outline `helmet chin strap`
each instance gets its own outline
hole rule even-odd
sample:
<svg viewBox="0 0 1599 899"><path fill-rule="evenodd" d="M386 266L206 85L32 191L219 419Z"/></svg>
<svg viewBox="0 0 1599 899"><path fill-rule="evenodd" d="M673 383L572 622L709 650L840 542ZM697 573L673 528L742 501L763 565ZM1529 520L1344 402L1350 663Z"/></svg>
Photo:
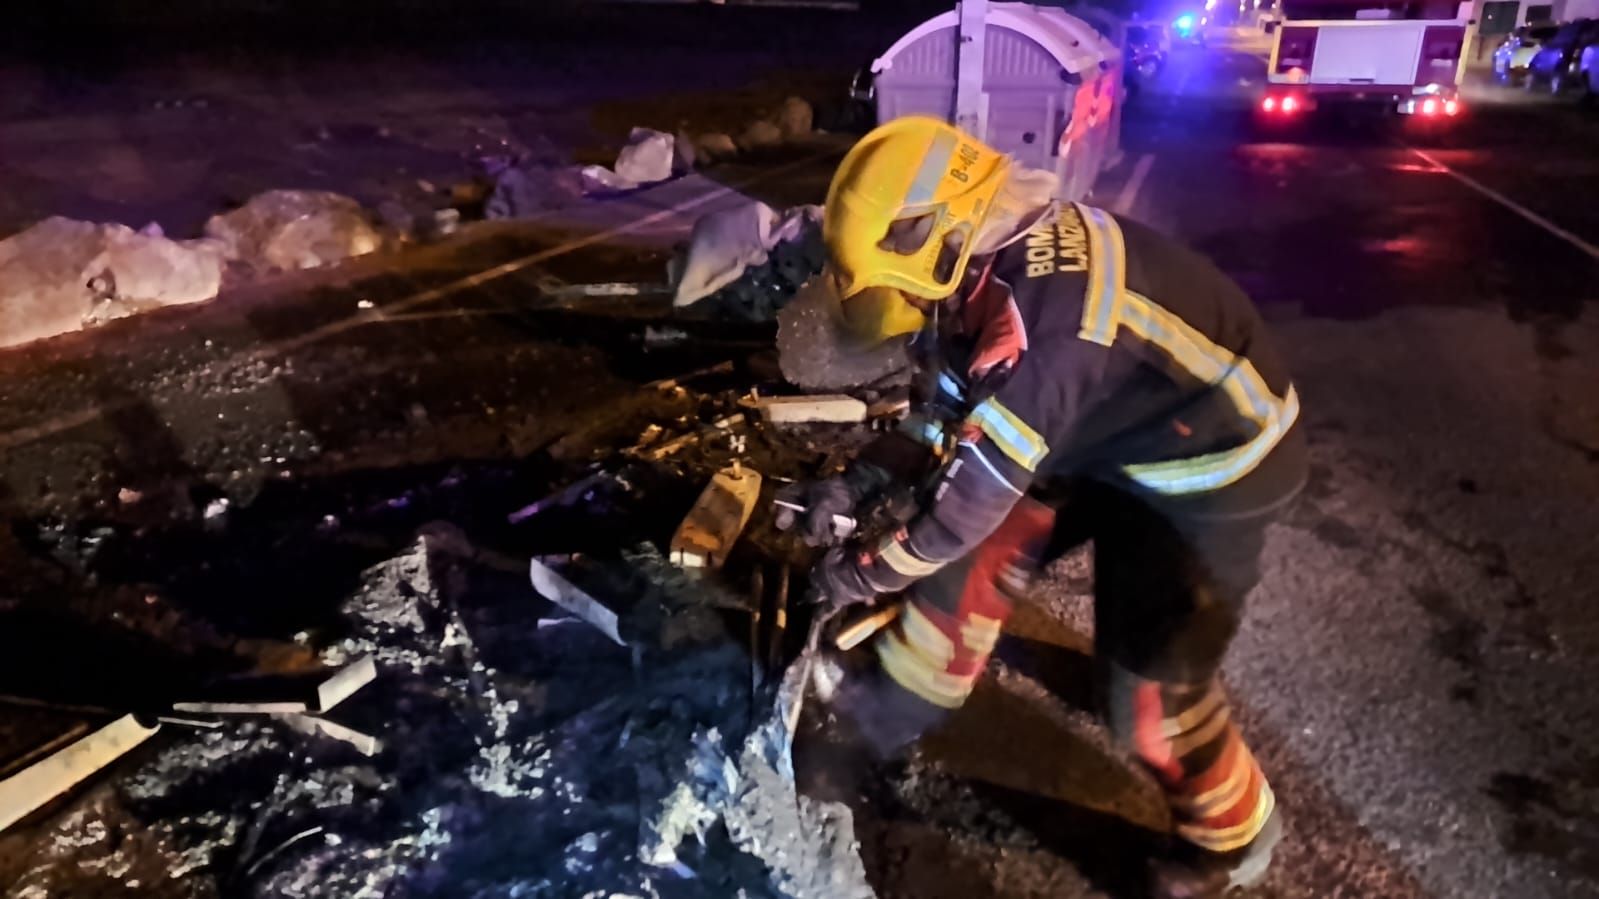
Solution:
<svg viewBox="0 0 1599 899"><path fill-rule="evenodd" d="M941 308L945 302L935 302L927 312L923 328L916 336L915 356L920 363L915 374L915 391L920 400L927 401L937 396L939 375L945 370L944 347L941 332ZM957 297L951 297L948 302L955 302Z"/></svg>

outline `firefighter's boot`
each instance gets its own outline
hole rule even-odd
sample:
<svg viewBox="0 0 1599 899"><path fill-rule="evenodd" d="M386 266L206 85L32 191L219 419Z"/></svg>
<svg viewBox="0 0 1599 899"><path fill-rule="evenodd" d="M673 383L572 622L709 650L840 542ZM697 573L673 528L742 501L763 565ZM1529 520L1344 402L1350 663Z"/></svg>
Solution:
<svg viewBox="0 0 1599 899"><path fill-rule="evenodd" d="M1274 810L1259 833L1247 846L1233 851L1220 853L1208 851L1184 842L1175 846L1172 855L1150 862L1149 891L1153 899L1214 899L1225 895L1234 888L1246 888L1258 884L1264 877L1269 867L1274 849L1282 837L1281 811Z"/></svg>

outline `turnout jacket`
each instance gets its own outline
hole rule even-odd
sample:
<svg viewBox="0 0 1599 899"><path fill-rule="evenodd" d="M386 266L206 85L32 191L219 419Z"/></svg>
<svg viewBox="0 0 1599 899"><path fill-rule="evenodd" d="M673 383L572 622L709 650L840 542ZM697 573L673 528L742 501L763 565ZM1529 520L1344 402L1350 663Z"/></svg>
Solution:
<svg viewBox="0 0 1599 899"><path fill-rule="evenodd" d="M1298 428L1299 397L1256 309L1239 287L1206 259L1146 227L1079 203L1052 208L1026 235L986 259L974 259L953 321L944 323L927 377L937 382L901 431L938 452L942 466L919 512L902 529L853 556L861 594L895 592L965 555L1000 526L1018 499L1053 480L1084 477L1112 483L1179 517L1256 515L1289 500L1304 482L1304 447Z"/></svg>

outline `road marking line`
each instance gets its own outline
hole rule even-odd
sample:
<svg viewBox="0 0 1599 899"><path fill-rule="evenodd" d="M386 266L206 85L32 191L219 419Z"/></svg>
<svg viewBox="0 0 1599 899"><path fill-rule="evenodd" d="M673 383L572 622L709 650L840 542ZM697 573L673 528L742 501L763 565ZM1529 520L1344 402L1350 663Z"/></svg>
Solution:
<svg viewBox="0 0 1599 899"><path fill-rule="evenodd" d="M1406 147L1414 154L1439 170L1472 189L1504 206L1530 222L1595 259L1599 259L1599 247L1589 242L1495 190L1450 167L1429 154L1415 147Z"/></svg>
<svg viewBox="0 0 1599 899"><path fill-rule="evenodd" d="M384 315L403 312L532 266L649 226L658 222L817 162L834 154L830 151L811 155L757 174L735 185L727 185L626 223L538 251L435 288L428 289L375 310ZM214 378L224 376L237 367L281 355L382 318L364 311L295 336L225 356L211 364ZM54 417L32 425L0 433L0 450L14 449L88 424L110 413L133 408L153 400L153 395L96 405Z"/></svg>
<svg viewBox="0 0 1599 899"><path fill-rule="evenodd" d="M1112 211L1125 215L1130 214L1140 190L1150 171L1154 162L1154 154L1146 153L1141 156L1112 206Z"/></svg>

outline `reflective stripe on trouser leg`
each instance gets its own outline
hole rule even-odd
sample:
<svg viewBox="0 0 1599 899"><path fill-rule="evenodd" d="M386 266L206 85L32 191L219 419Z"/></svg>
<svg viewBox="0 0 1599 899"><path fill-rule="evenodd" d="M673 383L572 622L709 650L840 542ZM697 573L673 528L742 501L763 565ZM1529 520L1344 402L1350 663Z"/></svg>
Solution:
<svg viewBox="0 0 1599 899"><path fill-rule="evenodd" d="M1209 851L1224 852L1245 848L1258 836L1273 812L1275 800L1261 770L1230 717L1230 706L1215 679L1200 685L1165 684L1140 677L1119 667L1111 668L1109 720L1114 731L1154 773L1170 804L1177 834L1189 842Z"/></svg>
<svg viewBox="0 0 1599 899"><path fill-rule="evenodd" d="M962 705L985 666L1017 598L1024 594L1054 527L1054 510L1027 498L1019 501L1002 525L973 552L914 585L902 615L876 638L875 649L885 672L902 687L926 701L947 709Z"/></svg>

